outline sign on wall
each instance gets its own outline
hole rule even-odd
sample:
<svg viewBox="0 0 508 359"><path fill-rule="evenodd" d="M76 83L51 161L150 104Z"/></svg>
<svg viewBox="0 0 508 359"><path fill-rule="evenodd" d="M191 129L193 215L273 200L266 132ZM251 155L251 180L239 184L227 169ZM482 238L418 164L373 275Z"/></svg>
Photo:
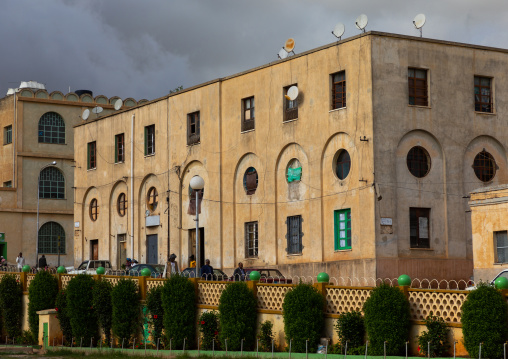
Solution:
<svg viewBox="0 0 508 359"><path fill-rule="evenodd" d="M0 232L0 242L4 242L5 240L5 233Z"/></svg>

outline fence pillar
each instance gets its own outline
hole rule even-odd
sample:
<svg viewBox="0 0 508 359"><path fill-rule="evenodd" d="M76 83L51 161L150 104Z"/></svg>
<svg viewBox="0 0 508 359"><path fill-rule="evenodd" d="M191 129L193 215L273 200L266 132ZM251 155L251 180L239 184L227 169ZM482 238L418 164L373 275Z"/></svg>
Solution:
<svg viewBox="0 0 508 359"><path fill-rule="evenodd" d="M62 275L61 273L57 273L58 287L60 291L62 288Z"/></svg>
<svg viewBox="0 0 508 359"><path fill-rule="evenodd" d="M259 281L257 280L249 280L251 281L247 281L247 285L249 289L251 289L254 295L256 302L257 304L257 286Z"/></svg>
<svg viewBox="0 0 508 359"><path fill-rule="evenodd" d="M146 300L147 284L146 280L146 276L140 276L139 278L138 276L139 289L141 297L141 300Z"/></svg>
<svg viewBox="0 0 508 359"><path fill-rule="evenodd" d="M198 278L189 278L189 279L193 284L195 289L196 301L198 304L199 302L199 293Z"/></svg>
<svg viewBox="0 0 508 359"><path fill-rule="evenodd" d="M411 285L411 279L408 275L402 274L404 275L400 275L397 280L399 288L406 297L407 298L409 298L409 289Z"/></svg>
<svg viewBox="0 0 508 359"><path fill-rule="evenodd" d="M23 292L26 292L27 290L27 281L28 273L26 272L21 272L20 275L20 284L21 282Z"/></svg>

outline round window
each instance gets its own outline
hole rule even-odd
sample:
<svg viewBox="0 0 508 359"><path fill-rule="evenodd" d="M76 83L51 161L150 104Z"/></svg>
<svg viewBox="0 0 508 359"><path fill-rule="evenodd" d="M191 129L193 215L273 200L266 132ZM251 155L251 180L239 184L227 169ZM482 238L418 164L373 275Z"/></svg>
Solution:
<svg viewBox="0 0 508 359"><path fill-rule="evenodd" d="M411 148L407 155L407 166L410 173L414 176L418 178L425 177L429 173L431 166L431 161L430 157L428 153L424 148L419 146L414 146L416 147Z"/></svg>
<svg viewBox="0 0 508 359"><path fill-rule="evenodd" d="M125 216L127 207L127 202L125 193L121 193L118 197L117 202L117 209L118 213L121 217Z"/></svg>
<svg viewBox="0 0 508 359"><path fill-rule="evenodd" d="M154 211L156 210L158 203L158 193L155 187L151 187L148 192L147 197L147 205L149 210L153 212Z"/></svg>
<svg viewBox="0 0 508 359"><path fill-rule="evenodd" d="M347 150L343 149L338 151L335 157L334 166L335 164L335 173L340 180L343 180L349 175L351 166L351 161L350 156Z"/></svg>
<svg viewBox="0 0 508 359"><path fill-rule="evenodd" d="M288 164L287 171L287 182L289 183L294 182L298 182L301 180L302 174L302 166L299 160L295 158L291 160Z"/></svg>
<svg viewBox="0 0 508 359"><path fill-rule="evenodd" d="M489 182L494 178L497 168L496 163L493 156L488 152L484 148L481 152L476 155L474 159L473 166L474 171L477 178L484 182Z"/></svg>
<svg viewBox="0 0 508 359"><path fill-rule="evenodd" d="M91 200L89 208L89 214L92 221L96 221L98 217L99 209L97 198L96 200L95 198Z"/></svg>
<svg viewBox="0 0 508 359"><path fill-rule="evenodd" d="M258 184L258 175L256 169L253 167L249 167L246 171L243 178L243 182L244 188L248 196L249 195L253 195L255 192L257 188Z"/></svg>

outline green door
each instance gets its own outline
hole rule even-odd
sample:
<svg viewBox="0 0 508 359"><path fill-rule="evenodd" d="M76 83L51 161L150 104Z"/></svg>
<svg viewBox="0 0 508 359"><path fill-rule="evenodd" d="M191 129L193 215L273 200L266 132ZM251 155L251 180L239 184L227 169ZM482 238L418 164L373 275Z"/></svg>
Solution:
<svg viewBox="0 0 508 359"><path fill-rule="evenodd" d="M43 323L43 344L44 348L48 348L48 339L49 341L48 334L48 323Z"/></svg>

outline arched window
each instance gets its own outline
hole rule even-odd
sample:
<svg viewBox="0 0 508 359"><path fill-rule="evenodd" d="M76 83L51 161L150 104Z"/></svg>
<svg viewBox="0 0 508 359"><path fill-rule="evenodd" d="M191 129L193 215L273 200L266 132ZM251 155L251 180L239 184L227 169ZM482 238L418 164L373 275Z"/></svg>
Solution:
<svg viewBox="0 0 508 359"><path fill-rule="evenodd" d="M91 200L89 210L89 214L92 221L96 221L98 217L99 212L99 208L97 198L96 200L95 198Z"/></svg>
<svg viewBox="0 0 508 359"><path fill-rule="evenodd" d="M155 211L158 205L158 193L155 187L151 187L148 192L147 197L147 205L150 211Z"/></svg>
<svg viewBox="0 0 508 359"><path fill-rule="evenodd" d="M491 181L494 177L496 172L497 166L494 157L484 149L476 155L474 159L473 166L474 171L478 179L479 179L483 182L487 182Z"/></svg>
<svg viewBox="0 0 508 359"><path fill-rule="evenodd" d="M340 150L336 156L335 168L335 172L337 176L340 180L344 180L348 175L350 171L351 163L350 155L349 154L347 150L343 149L341 150Z"/></svg>
<svg viewBox="0 0 508 359"><path fill-rule="evenodd" d="M40 118L39 123L39 130L38 134L39 142L40 143L65 144L65 123L61 116L54 112L47 112Z"/></svg>
<svg viewBox="0 0 508 359"><path fill-rule="evenodd" d="M38 237L38 250L40 254L59 254L57 253L65 254L66 249L65 232L62 226L55 222L48 222L43 224L39 230Z"/></svg>
<svg viewBox="0 0 508 359"><path fill-rule="evenodd" d="M62 173L58 168L52 167L47 167L41 171L40 175L39 190L39 198L54 199L65 199L65 181L64 177Z"/></svg>
<svg viewBox="0 0 508 359"><path fill-rule="evenodd" d="M125 216L127 207L127 202L125 193L121 193L118 197L117 202L117 209L118 213L121 217Z"/></svg>

